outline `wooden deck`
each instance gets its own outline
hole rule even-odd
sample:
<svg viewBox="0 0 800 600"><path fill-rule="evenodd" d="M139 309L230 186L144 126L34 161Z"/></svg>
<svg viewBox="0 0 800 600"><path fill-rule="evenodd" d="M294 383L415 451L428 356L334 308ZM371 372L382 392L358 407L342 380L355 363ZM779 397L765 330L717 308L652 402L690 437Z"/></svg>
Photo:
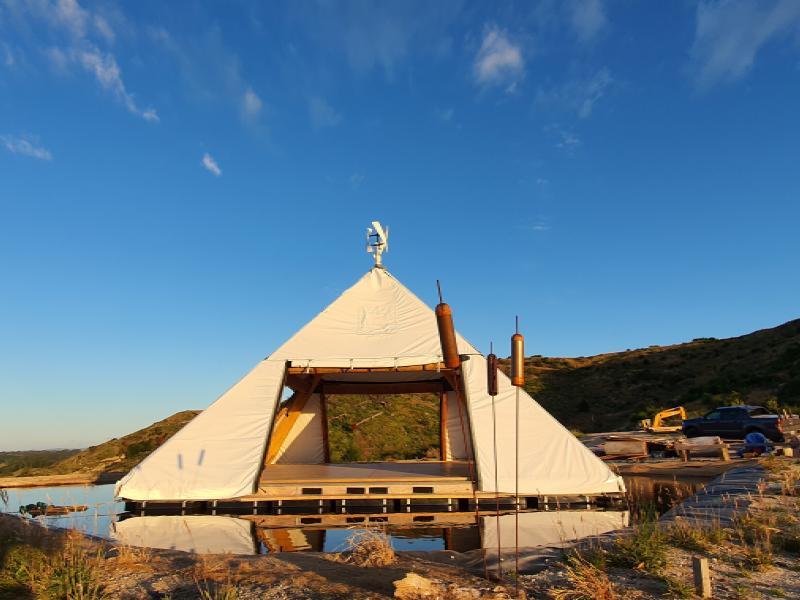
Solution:
<svg viewBox="0 0 800 600"><path fill-rule="evenodd" d="M423 495L429 497L460 497L472 495L473 487L469 474L469 468L467 462L450 462L427 461L423 462L385 462L305 465L273 464L265 466L259 481L258 491L255 495L247 497L248 500L279 500L349 498L391 498Z"/></svg>
<svg viewBox="0 0 800 600"><path fill-rule="evenodd" d="M300 465L292 464L271 464L264 467L260 481L262 485L284 484L339 483L362 483L366 485L383 482L420 482L445 479L450 480L469 481L469 469L466 462L419 461L421 462L380 462Z"/></svg>

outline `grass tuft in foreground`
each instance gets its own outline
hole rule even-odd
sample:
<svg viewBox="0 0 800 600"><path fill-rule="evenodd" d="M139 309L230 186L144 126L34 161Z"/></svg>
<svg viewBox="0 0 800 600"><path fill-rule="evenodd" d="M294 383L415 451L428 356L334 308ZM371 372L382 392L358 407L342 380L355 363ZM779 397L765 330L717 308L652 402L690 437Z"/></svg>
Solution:
<svg viewBox="0 0 800 600"><path fill-rule="evenodd" d="M572 553L568 558L565 565L566 569L566 577L569 587L556 587L548 590L549 595L555 600L615 600L619 597L616 588L605 571L604 567L592 562L579 553ZM598 554L592 554L591 558L597 560Z"/></svg>
<svg viewBox="0 0 800 600"><path fill-rule="evenodd" d="M347 543L350 549L349 553L344 559L348 562L363 567L382 567L390 565L396 562L397 556L391 544L390 538L384 531L377 529L363 529L355 532L348 538Z"/></svg>

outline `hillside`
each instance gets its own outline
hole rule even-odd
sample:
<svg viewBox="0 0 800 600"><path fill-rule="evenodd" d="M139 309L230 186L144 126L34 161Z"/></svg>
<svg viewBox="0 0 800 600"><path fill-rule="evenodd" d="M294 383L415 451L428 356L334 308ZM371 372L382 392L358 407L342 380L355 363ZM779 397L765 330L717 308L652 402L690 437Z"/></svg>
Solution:
<svg viewBox="0 0 800 600"><path fill-rule="evenodd" d="M24 470L29 469L48 467L79 452L79 450L73 449L61 449L57 450L44 450L10 451L0 452L0 476L8 476Z"/></svg>
<svg viewBox="0 0 800 600"><path fill-rule="evenodd" d="M127 472L199 413L190 410L180 412L154 424L120 438L116 438L73 454L51 465L38 468L25 468L15 471L12 475L19 476L50 475L83 472Z"/></svg>
<svg viewBox="0 0 800 600"><path fill-rule="evenodd" d="M566 426L584 431L599 431L633 427L637 420L666 407L683 405L692 413L698 414L719 405L746 403L765 405L772 409L791 408L796 412L800 404L800 319L776 327L729 339L700 338L687 343L670 346L655 346L623 352L576 358L552 358L533 356L526 359L527 387L537 400ZM502 362L507 369L508 360Z"/></svg>

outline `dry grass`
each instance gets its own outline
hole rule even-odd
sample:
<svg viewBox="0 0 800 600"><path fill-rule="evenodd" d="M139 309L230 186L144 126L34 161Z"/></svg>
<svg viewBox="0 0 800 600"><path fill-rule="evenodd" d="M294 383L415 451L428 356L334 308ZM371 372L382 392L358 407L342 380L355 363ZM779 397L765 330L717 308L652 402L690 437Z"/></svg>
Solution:
<svg viewBox="0 0 800 600"><path fill-rule="evenodd" d="M219 581L214 579L198 578L194 579L198 597L202 600L236 600L239 596L238 588L234 585L229 577L224 581Z"/></svg>
<svg viewBox="0 0 800 600"><path fill-rule="evenodd" d="M619 596L616 588L605 571L584 559L578 554L574 554L566 565L566 578L570 587L552 588L547 591L554 600L616 600Z"/></svg>
<svg viewBox="0 0 800 600"><path fill-rule="evenodd" d="M128 569L145 566L149 564L154 556L151 549L120 544L114 546L110 549L108 558L113 561L116 566Z"/></svg>
<svg viewBox="0 0 800 600"><path fill-rule="evenodd" d="M395 563L397 559L396 553L392 547L390 538L383 530L371 528L357 531L348 538L347 542L350 550L346 555L339 555L344 561L363 567L384 567Z"/></svg>

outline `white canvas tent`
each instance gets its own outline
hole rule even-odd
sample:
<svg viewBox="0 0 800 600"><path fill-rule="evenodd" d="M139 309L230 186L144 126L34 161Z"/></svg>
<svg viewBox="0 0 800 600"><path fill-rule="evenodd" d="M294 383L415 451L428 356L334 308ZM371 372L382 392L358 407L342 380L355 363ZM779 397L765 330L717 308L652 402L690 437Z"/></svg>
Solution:
<svg viewBox="0 0 800 600"><path fill-rule="evenodd" d="M235 499L255 493L265 463L284 464L318 464L326 461L324 405L314 387L319 383L404 383L441 380L441 350L434 312L387 271L376 266L360 280L151 455L117 484L116 497L134 501ZM520 389L519 491L521 496L616 494L625 490L622 480L527 394ZM443 460L472 460L477 491L495 492L494 471L495 456L491 399L487 392L485 357L462 337L456 336L463 365L457 376L463 402L454 390L447 391L442 412L446 411ZM500 372L496 405L498 481L499 492L514 492L515 479L515 392L508 378ZM309 388L295 393L306 396L291 419L280 405L282 391L290 376L298 380L307 372L306 383L318 372Z"/></svg>

